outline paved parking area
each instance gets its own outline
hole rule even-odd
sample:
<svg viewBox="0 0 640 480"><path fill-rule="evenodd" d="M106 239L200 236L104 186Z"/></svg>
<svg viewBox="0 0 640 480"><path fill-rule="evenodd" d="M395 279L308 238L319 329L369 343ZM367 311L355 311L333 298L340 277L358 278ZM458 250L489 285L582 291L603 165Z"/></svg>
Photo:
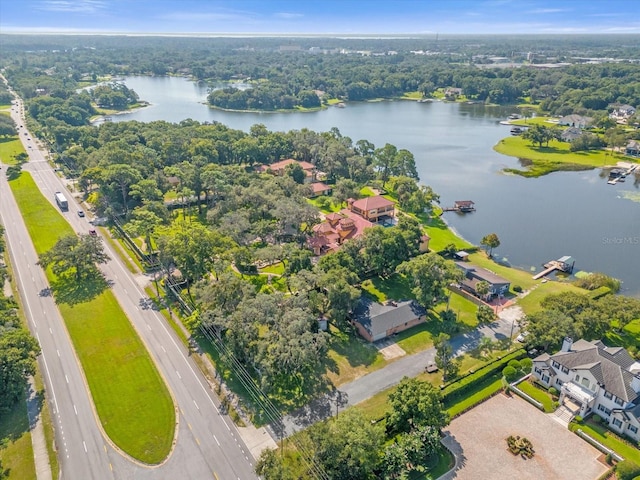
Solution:
<svg viewBox="0 0 640 480"><path fill-rule="evenodd" d="M452 421L445 432L450 434L443 442L458 455L456 468L439 480L514 480L595 480L606 471L606 466L597 459L601 453L547 415L517 396L507 397L503 394L499 394ZM506 439L510 435L519 435L530 440L536 453L534 457L526 460L512 454L507 450Z"/></svg>
<svg viewBox="0 0 640 480"><path fill-rule="evenodd" d="M375 346L383 356L385 360L389 360L407 355L405 351L391 339L384 339L374 343Z"/></svg>

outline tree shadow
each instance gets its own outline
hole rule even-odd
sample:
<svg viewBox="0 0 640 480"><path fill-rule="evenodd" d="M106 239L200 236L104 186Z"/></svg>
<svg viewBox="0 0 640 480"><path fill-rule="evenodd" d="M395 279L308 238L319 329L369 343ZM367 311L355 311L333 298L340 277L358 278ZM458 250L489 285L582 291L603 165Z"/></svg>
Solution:
<svg viewBox="0 0 640 480"><path fill-rule="evenodd" d="M356 337L355 331L344 332L345 331L332 332L330 348L340 355L346 358L350 366L354 367L359 366L367 366L372 364L377 357L378 352L376 348ZM325 364L330 371L337 373L338 366L334 359L327 357Z"/></svg>
<svg viewBox="0 0 640 480"><path fill-rule="evenodd" d="M75 275L69 274L59 276L56 280L51 283L51 287L56 303L63 304L74 305L87 302L94 299L112 285L104 276L100 271L96 270L81 280L76 279Z"/></svg>
<svg viewBox="0 0 640 480"><path fill-rule="evenodd" d="M16 403L6 409L0 409L0 415L2 419L0 423L0 449L8 444L16 441L29 431L30 427L26 409L25 396L21 396Z"/></svg>

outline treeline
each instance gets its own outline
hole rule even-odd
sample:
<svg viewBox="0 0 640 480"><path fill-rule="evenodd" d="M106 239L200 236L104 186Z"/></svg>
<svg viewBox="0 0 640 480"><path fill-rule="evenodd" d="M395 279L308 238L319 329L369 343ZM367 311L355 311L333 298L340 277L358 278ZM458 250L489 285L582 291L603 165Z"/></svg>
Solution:
<svg viewBox="0 0 640 480"><path fill-rule="evenodd" d="M568 67L551 69L517 68L478 68L476 56L499 55L511 45L508 56L515 61L525 60L527 52L562 52L561 46L576 44L576 55L599 57L616 51L625 58L634 58L630 50L621 45L623 38L556 38L556 43L534 37L504 37L505 45L485 38L480 46L467 37L447 39L434 43L433 39L221 39L127 38L126 44L121 37L51 38L48 49L25 51L30 37L5 38L9 46L4 63L6 75L19 86L22 98L32 98L38 88L45 88L55 96L60 89L71 92L84 82L94 82L102 75L158 74L188 74L217 88L220 82L249 81L253 87L246 90L214 89L210 96L211 104L222 108L267 110L316 107L320 100L315 92L322 92L328 98L355 100L398 97L405 93L417 91L428 97L439 89L461 88L466 99L501 104L519 103L524 99L540 103L544 111L555 114L604 112L611 103L640 105L640 65L633 63L575 64ZM564 53L555 57L557 61L582 62L584 58L568 59ZM330 54L310 53L312 46L334 52ZM415 50L430 50L431 55L415 55ZM54 45L67 45L66 49L51 51ZM350 54L337 53L344 49L354 52Z"/></svg>

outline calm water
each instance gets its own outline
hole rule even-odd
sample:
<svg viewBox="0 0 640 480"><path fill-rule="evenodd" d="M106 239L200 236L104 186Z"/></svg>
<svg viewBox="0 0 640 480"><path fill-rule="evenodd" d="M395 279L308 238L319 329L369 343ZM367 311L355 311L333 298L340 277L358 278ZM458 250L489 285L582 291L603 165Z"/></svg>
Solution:
<svg viewBox="0 0 640 480"><path fill-rule="evenodd" d="M499 140L509 134L508 127L499 124L512 110L496 107L442 103L419 103L407 101L349 104L346 109L334 108L312 113L243 113L212 110L205 105L207 88L182 78L164 77L128 77L125 83L153 105L135 112L113 117L114 121L138 120L143 121L163 120L177 122L189 118L200 121L216 121L247 132L252 125L261 123L274 132L306 128L320 132L336 127L354 141L366 139L380 147L389 142L414 153L421 180L440 194L442 206L451 206L455 200L474 200L477 212L463 216L446 212L445 219L463 237L477 245L486 233L497 232L502 244L494 253L515 267L539 270L542 263L568 254L576 258L576 270L600 271L623 280L623 293L640 297L640 193L631 180L611 187L599 175L600 171L556 173L535 179L500 174L502 167L518 167L518 160L495 153L492 148Z"/></svg>

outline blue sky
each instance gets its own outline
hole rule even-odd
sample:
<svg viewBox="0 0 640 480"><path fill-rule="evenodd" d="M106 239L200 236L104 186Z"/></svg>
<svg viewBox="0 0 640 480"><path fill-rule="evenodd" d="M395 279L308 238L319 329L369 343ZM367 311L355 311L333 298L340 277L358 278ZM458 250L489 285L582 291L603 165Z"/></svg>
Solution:
<svg viewBox="0 0 640 480"><path fill-rule="evenodd" d="M328 34L422 34L581 33L640 33L640 0L370 0L0 0L0 32L125 33L199 33Z"/></svg>

